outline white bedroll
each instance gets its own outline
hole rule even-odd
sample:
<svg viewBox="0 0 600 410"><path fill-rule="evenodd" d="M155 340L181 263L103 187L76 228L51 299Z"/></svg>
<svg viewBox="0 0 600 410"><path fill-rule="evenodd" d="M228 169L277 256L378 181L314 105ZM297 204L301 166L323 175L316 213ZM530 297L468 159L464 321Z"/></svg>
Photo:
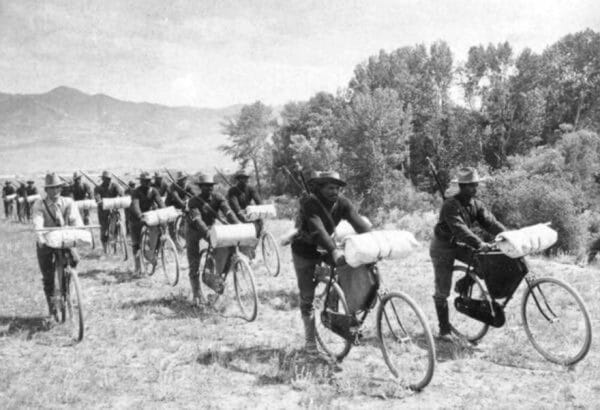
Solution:
<svg viewBox="0 0 600 410"><path fill-rule="evenodd" d="M75 201L75 205L77 206L78 210L88 210L97 208L97 203L95 200L91 199L87 199L85 200L79 200Z"/></svg>
<svg viewBox="0 0 600 410"><path fill-rule="evenodd" d="M355 235L357 233L349 222L345 220L341 220L338 224L335 229L334 235L334 239L339 242L341 242L347 237L351 235ZM368 218L364 216L361 216L362 220L368 225L371 229L372 225Z"/></svg>
<svg viewBox="0 0 600 410"><path fill-rule="evenodd" d="M123 197L107 198L102 198L102 210L122 209L129 208L132 201L131 196L121 196Z"/></svg>
<svg viewBox="0 0 600 410"><path fill-rule="evenodd" d="M173 206L171 206L164 208L145 212L142 216L142 220L149 226L157 226L161 224L167 224L165 223L175 222L180 214Z"/></svg>
<svg viewBox="0 0 600 410"><path fill-rule="evenodd" d="M31 195L27 196L27 201L30 203L34 202L41 199L41 195L37 194L33 194L35 195Z"/></svg>
<svg viewBox="0 0 600 410"><path fill-rule="evenodd" d="M407 256L412 253L419 243L411 232L398 230L388 230L386 231L374 231L357 235L348 236L345 240L344 245L344 251L346 262L353 267L357 267L362 265L376 262L381 259L399 259Z"/></svg>
<svg viewBox="0 0 600 410"><path fill-rule="evenodd" d="M245 246L252 246L256 244L258 240L256 236L256 228L254 223L246 223L242 224L220 225L213 225L210 230L209 234L210 242L213 248L225 247L238 245Z"/></svg>
<svg viewBox="0 0 600 410"><path fill-rule="evenodd" d="M15 194L11 194L6 196L5 199L7 201L11 201L15 199L17 195L16 192Z"/></svg>
<svg viewBox="0 0 600 410"><path fill-rule="evenodd" d="M537 224L517 230L503 232L497 235L495 239L497 246L503 253L512 258L517 258L525 256L532 253L540 252L547 249L556 243L558 236L556 231L549 227L549 223L544 224Z"/></svg>
<svg viewBox="0 0 600 410"><path fill-rule="evenodd" d="M274 218L278 215L274 204L265 204L263 205L248 205L245 210L247 218L251 220L259 219L263 219Z"/></svg>
<svg viewBox="0 0 600 410"><path fill-rule="evenodd" d="M50 231L43 234L45 244L50 247L56 249L61 249L75 247L78 245L92 245L92 234L89 230L81 229L72 229L66 228L57 230Z"/></svg>

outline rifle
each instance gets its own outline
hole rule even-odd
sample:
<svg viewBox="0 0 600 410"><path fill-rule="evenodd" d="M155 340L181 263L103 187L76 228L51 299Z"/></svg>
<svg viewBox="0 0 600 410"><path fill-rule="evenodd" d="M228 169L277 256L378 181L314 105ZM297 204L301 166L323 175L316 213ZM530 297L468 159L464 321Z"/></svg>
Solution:
<svg viewBox="0 0 600 410"><path fill-rule="evenodd" d="M59 175L59 177L61 180L69 185L71 185L72 182L65 178Z"/></svg>
<svg viewBox="0 0 600 410"><path fill-rule="evenodd" d="M233 187L234 186L222 172L216 167L215 168L215 169L218 175L221 176L222 180L223 178L227 184L231 187Z"/></svg>
<svg viewBox="0 0 600 410"><path fill-rule="evenodd" d="M433 176L443 200L445 200L446 199L444 190L440 181L439 178L437 170L431 159L429 157L425 157L428 162L429 168Z"/></svg>
<svg viewBox="0 0 600 410"><path fill-rule="evenodd" d="M82 170L78 171L89 180L87 181L89 181L96 187L98 187L98 184L89 176L84 172Z"/></svg>
<svg viewBox="0 0 600 410"><path fill-rule="evenodd" d="M120 183L126 188L128 188L128 184L126 184L123 180L113 173L111 171L111 175Z"/></svg>
<svg viewBox="0 0 600 410"><path fill-rule="evenodd" d="M200 195L195 196L195 197L199 199L203 204L213 215L218 220L223 224L227 226L228 222L222 219L219 215L204 199L200 197ZM186 195L190 198L194 197L191 193L187 191L183 188L177 184L176 179L175 179L167 168L164 168L168 176L171 180L174 185L182 191Z"/></svg>
<svg viewBox="0 0 600 410"><path fill-rule="evenodd" d="M294 176L289 169L285 166L280 166L280 169L283 169L288 176L301 191L305 189L301 184Z"/></svg>

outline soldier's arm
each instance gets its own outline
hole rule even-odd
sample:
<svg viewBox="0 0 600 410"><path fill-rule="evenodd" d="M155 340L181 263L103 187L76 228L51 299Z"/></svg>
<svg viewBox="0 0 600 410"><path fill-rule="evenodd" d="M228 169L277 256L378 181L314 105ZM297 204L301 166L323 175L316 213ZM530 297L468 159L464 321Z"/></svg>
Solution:
<svg viewBox="0 0 600 410"><path fill-rule="evenodd" d="M258 193L257 189L256 189L252 187L250 190L250 196L253 201L254 199L254 203L257 205L261 205L262 204L262 200L259 194Z"/></svg>
<svg viewBox="0 0 600 410"><path fill-rule="evenodd" d="M506 230L505 226L497 220L493 214L484 206L482 202L478 201L476 202L477 210L477 220L483 229L489 232L490 234L495 235Z"/></svg>
<svg viewBox="0 0 600 410"><path fill-rule="evenodd" d="M238 219L243 222L246 222L245 218L242 214L241 209L237 196L233 195L229 195L228 198L228 204L231 209L235 214Z"/></svg>
<svg viewBox="0 0 600 410"><path fill-rule="evenodd" d="M73 226L83 226L83 222L78 208L75 204L73 200L68 200L67 199L66 204L68 219L68 225Z"/></svg>
<svg viewBox="0 0 600 410"><path fill-rule="evenodd" d="M142 215L142 214L140 206L139 199L138 197L134 195L132 199L132 203L130 208L132 215L134 215L137 219L141 219Z"/></svg>
<svg viewBox="0 0 600 410"><path fill-rule="evenodd" d="M455 200L450 201L446 201L442 207L441 217L448 225L453 235L457 240L477 249L480 248L483 242L467 225L462 216L460 210L460 204Z"/></svg>
<svg viewBox="0 0 600 410"><path fill-rule="evenodd" d="M360 233L371 232L371 227L358 213L355 207L351 204L349 200L343 198L342 206L344 206L344 212L345 218L351 225L356 232L360 234Z"/></svg>
<svg viewBox="0 0 600 410"><path fill-rule="evenodd" d="M226 218L229 223L233 223L236 224L241 223L237 216L236 215L229 206L224 198L220 197L222 198L219 198L219 204L217 212L220 210Z"/></svg>
<svg viewBox="0 0 600 410"><path fill-rule="evenodd" d="M165 206L164 202L158 190L154 190L154 194L156 205L157 203L158 208L164 208Z"/></svg>

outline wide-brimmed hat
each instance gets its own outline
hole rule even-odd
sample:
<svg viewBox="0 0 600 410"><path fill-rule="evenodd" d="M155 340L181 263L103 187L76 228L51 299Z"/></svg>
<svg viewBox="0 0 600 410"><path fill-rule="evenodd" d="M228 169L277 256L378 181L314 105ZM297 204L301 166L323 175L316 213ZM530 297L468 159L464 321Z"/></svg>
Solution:
<svg viewBox="0 0 600 410"><path fill-rule="evenodd" d="M323 171L318 173L318 175L314 178L312 180L317 183L333 183L343 187L347 185L345 181L342 180L339 173L335 171Z"/></svg>
<svg viewBox="0 0 600 410"><path fill-rule="evenodd" d="M157 170L154 174L154 178L163 178L163 177Z"/></svg>
<svg viewBox="0 0 600 410"><path fill-rule="evenodd" d="M202 173L198 173L195 179L195 183L198 185L213 185L215 184L213 176Z"/></svg>
<svg viewBox="0 0 600 410"><path fill-rule="evenodd" d="M135 188L135 182L133 181L129 181L128 184L128 186L133 188L134 186Z"/></svg>
<svg viewBox="0 0 600 410"><path fill-rule="evenodd" d="M33 184L36 182L34 180L30 179L26 181L28 184Z"/></svg>
<svg viewBox="0 0 600 410"><path fill-rule="evenodd" d="M247 171L243 169L241 169L234 173L234 178L238 179L239 178L248 178L250 177L250 173Z"/></svg>
<svg viewBox="0 0 600 410"><path fill-rule="evenodd" d="M102 178L112 179L111 173L108 171L106 170L102 172L101 177Z"/></svg>
<svg viewBox="0 0 600 410"><path fill-rule="evenodd" d="M6 185L10 185L11 183L11 181L7 180L5 182Z"/></svg>
<svg viewBox="0 0 600 410"><path fill-rule="evenodd" d="M59 187L64 185L64 183L59 177L56 173L50 173L45 176L45 181L44 188Z"/></svg>
<svg viewBox="0 0 600 410"><path fill-rule="evenodd" d="M150 180L152 179L149 173L147 172L141 172L138 178L137 176L137 179L141 180L139 181L146 180Z"/></svg>
<svg viewBox="0 0 600 410"><path fill-rule="evenodd" d="M463 167L458 170L456 178L451 181L459 184L468 184L477 183L485 181L485 178L481 178L478 173L477 169L470 167Z"/></svg>
<svg viewBox="0 0 600 410"><path fill-rule="evenodd" d="M79 172L75 171L73 174L73 180L77 179L82 177L82 176Z"/></svg>
<svg viewBox="0 0 600 410"><path fill-rule="evenodd" d="M178 171L175 176L176 181L180 181L187 178L187 174L183 173L182 171Z"/></svg>

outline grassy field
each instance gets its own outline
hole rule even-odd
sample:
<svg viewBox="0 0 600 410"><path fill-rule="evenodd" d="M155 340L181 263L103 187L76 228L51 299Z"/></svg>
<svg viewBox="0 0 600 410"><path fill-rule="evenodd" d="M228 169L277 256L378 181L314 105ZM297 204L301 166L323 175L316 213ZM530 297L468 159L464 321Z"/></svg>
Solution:
<svg viewBox="0 0 600 410"><path fill-rule="evenodd" d="M61 335L59 326L48 328L45 320L46 308L34 248L34 235L23 231L25 226L3 220L0 224L0 255L3 265L0 275L0 400L2 408L361 408L591 408L600 404L600 355L595 343L585 361L570 369L548 363L531 347L522 328L519 311L522 288L507 309L507 323L503 328L491 330L478 346L468 346L437 342L438 363L432 383L422 393L415 393L398 385L391 379L376 343L354 348L338 368L322 361L307 360L301 351L303 334L298 307L298 298L289 248L282 250L282 274L276 278L269 277L262 266L255 269L260 301L259 316L255 322L247 323L236 317L233 301L227 298L215 309L190 307L186 268L177 287L168 287L159 277L132 278L130 263L102 255L99 250L84 250L79 269L84 296L86 335L82 343L73 346ZM420 303L431 323L435 325L432 299L433 275L427 249L423 247L407 260L381 263L380 268L387 288L406 291ZM586 268L545 259L531 260L535 272L567 280L578 289L589 307L594 333L599 329L600 306L597 302L600 284L597 265ZM272 221L267 226L278 236L291 227L290 221ZM368 323L367 338L374 335L374 320Z"/></svg>

